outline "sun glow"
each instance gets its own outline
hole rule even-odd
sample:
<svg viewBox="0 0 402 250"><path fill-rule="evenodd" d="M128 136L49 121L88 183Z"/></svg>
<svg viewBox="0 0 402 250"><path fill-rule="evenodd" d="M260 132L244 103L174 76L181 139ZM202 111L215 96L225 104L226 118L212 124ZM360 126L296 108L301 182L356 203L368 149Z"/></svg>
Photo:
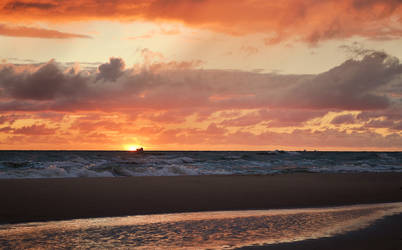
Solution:
<svg viewBox="0 0 402 250"><path fill-rule="evenodd" d="M129 144L131 145L125 145L124 148L125 150L130 151L136 151L138 149L143 148L143 146L135 144L135 145L133 144Z"/></svg>

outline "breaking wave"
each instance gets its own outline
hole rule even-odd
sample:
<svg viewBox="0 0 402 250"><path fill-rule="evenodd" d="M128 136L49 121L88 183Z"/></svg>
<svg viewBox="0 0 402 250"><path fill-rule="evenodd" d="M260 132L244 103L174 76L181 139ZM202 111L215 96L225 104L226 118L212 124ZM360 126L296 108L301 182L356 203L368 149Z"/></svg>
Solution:
<svg viewBox="0 0 402 250"><path fill-rule="evenodd" d="M154 151L141 153L118 151L0 151L0 178L61 178L84 177L112 177L135 176L166 176L191 175L259 175L304 172L309 173L350 173L373 172L402 172L402 152L306 152L302 151L294 152L283 151L245 152L238 151L228 152L219 151L201 152L160 152Z"/></svg>

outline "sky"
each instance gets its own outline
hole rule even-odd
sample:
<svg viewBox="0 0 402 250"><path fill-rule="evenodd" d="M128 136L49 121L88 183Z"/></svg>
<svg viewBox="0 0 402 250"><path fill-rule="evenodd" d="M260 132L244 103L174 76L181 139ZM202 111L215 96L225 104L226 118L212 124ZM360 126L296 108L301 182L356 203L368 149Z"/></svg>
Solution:
<svg viewBox="0 0 402 250"><path fill-rule="evenodd" d="M402 2L398 0L218 0L2 0L0 6L0 149L45 150L125 150L141 147L150 150L360 150L402 151Z"/></svg>

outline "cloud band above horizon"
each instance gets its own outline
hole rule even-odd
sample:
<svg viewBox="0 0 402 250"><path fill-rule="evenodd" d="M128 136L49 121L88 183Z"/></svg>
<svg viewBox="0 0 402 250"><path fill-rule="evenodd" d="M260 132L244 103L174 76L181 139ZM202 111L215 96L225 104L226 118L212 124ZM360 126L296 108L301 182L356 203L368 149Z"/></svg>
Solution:
<svg viewBox="0 0 402 250"><path fill-rule="evenodd" d="M38 146L63 141L65 149L77 145L84 147L101 147L100 141L115 148L132 140L157 148L181 148L190 146L199 147L231 148L243 145L250 149L264 147L349 148L402 149L402 65L398 59L382 52L368 51L359 59L351 59L325 72L314 75L287 75L224 70L208 70L200 68L200 62L151 61L129 68L121 58L114 58L95 69L80 69L78 64L68 67L54 61L42 64L4 64L0 66L0 128L1 148L24 143Z"/></svg>

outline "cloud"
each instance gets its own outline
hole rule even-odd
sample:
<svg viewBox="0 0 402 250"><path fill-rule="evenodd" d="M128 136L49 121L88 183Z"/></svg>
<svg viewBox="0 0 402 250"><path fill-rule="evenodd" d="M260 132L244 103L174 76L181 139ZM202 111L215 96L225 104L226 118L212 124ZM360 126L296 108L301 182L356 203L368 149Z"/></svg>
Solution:
<svg viewBox="0 0 402 250"><path fill-rule="evenodd" d="M0 24L0 36L20 37L41 38L61 39L82 38L91 38L90 36L78 34L68 33L58 31L54 30L31 27L19 26L12 25Z"/></svg>
<svg viewBox="0 0 402 250"><path fill-rule="evenodd" d="M332 119L331 123L336 125L343 124L351 124L355 122L355 116L351 114L348 114L344 115L337 116L333 119Z"/></svg>
<svg viewBox="0 0 402 250"><path fill-rule="evenodd" d="M56 5L51 3L43 3L37 2L39 3L31 2L13 1L12 1L5 4L4 9L7 10L12 10L31 9L37 9L46 10L51 9L56 7Z"/></svg>
<svg viewBox="0 0 402 250"><path fill-rule="evenodd" d="M15 104L24 105L24 103L34 104L31 108L45 106L51 109L74 109L81 105L85 109L102 109L115 110L126 109L131 106L136 108L179 109L184 107L226 109L281 108L325 110L382 110L400 101L393 96L393 92L400 92L402 87L401 81L402 67L398 59L389 56L381 52L374 52L359 60L351 59L328 71L315 75L285 75L235 71L196 69L193 62L148 62L145 66L125 69L124 60L112 57L109 62L99 66L97 71L85 71L65 70L53 60L33 69L29 66L7 64L0 67L0 78L1 96L9 100L0 102L0 106Z"/></svg>
<svg viewBox="0 0 402 250"><path fill-rule="evenodd" d="M396 39L402 36L401 22L402 4L400 0L324 0L320 1L312 0L286 0L274 1L256 0L252 1L246 0L222 0L218 1L208 0L122 0L110 2L93 0L73 1L62 0L36 1L22 1L6 0L0 7L0 19L15 22L30 21L61 22L87 20L115 20L134 21L138 20L180 22L193 27L205 29L236 35L241 35L255 33L266 33L266 44L272 44L292 39L301 40L312 44L331 39L343 39L355 36L360 36L372 39Z"/></svg>
<svg viewBox="0 0 402 250"><path fill-rule="evenodd" d="M288 94L290 98L294 98L298 101L300 106L320 106L323 108L337 108L349 110L383 109L390 105L391 99L388 95L378 94L378 90L385 88L395 79L400 83L400 76L402 72L402 66L397 58L388 57L385 53L379 52L375 52L364 56L363 60L349 60L338 66L328 71L316 76L311 80L294 87L293 91Z"/></svg>
<svg viewBox="0 0 402 250"><path fill-rule="evenodd" d="M56 129L47 127L43 124L33 124L35 125L25 126L24 126L20 128L5 127L1 128L0 132L6 132L15 134L30 135L50 135L54 133Z"/></svg>
<svg viewBox="0 0 402 250"><path fill-rule="evenodd" d="M151 142L156 145L165 144L186 145L196 147L202 145L207 148L219 145L230 145L245 149L258 147L273 148L284 148L291 147L301 149L305 148L312 149L334 149L338 148L349 149L358 148L362 150L382 149L393 148L394 150L402 147L402 137L395 133L385 136L369 131L348 133L345 131L341 131L333 129L327 129L320 131L314 131L307 129L297 129L290 133L282 132L264 132L257 134L243 130L243 131L230 132L226 129L219 127L214 127L215 125L210 126L214 128L212 131L210 127L206 129L173 129L167 130L152 137Z"/></svg>
<svg viewBox="0 0 402 250"><path fill-rule="evenodd" d="M25 70L18 72L19 69L24 69L24 66L4 65L6 66L0 68L0 84L4 89L5 95L14 99L15 100L23 100L38 101L53 100L56 98L65 98L71 95L74 96L79 92L81 93L85 91L87 78L82 77L79 75L65 74L58 64L52 60L47 63L42 65L32 72Z"/></svg>
<svg viewBox="0 0 402 250"><path fill-rule="evenodd" d="M101 64L98 69L99 69L99 73L97 77L97 79L102 79L111 81L115 81L118 77L122 75L124 71L125 65L124 61L120 58L110 58L109 63Z"/></svg>
<svg viewBox="0 0 402 250"><path fill-rule="evenodd" d="M227 119L224 120L219 124L226 127L243 127L255 125L261 123L265 123L265 126L272 127L281 127L296 126L300 126L304 123L312 119L324 116L328 111L317 110L291 109L280 109L259 109L258 111L239 116L235 118Z"/></svg>
<svg viewBox="0 0 402 250"><path fill-rule="evenodd" d="M161 55L143 51L144 64L127 67L121 58L110 58L109 62L99 65L97 69L81 69L76 65L65 65L52 61L42 64L0 64L0 127L3 135L29 134L53 132L62 138L67 132L74 135L73 139L87 143L95 143L97 136L116 144L124 138L140 137L146 142L160 145L172 143L195 145L201 143L208 145L214 142L224 145L235 144L268 145L322 145L355 147L359 146L347 137L349 135L362 145L383 147L400 145L402 121L402 103L399 95L402 91L402 65L398 59L382 52L371 52L357 59L350 59L327 71L316 75L291 75L224 70L201 69L198 63L169 61ZM27 122L36 126L26 125L23 131L21 125Z"/></svg>
<svg viewBox="0 0 402 250"><path fill-rule="evenodd" d="M10 125L11 125L16 121L20 119L23 119L29 117L29 116L22 114L8 114L4 115L1 115L0 118L0 125L3 125L7 123Z"/></svg>
<svg viewBox="0 0 402 250"><path fill-rule="evenodd" d="M70 128L70 129L77 130L85 132L89 132L101 129L104 131L117 131L121 130L121 125L117 122L112 121L103 119L97 120L99 119L94 119L92 118L91 120L85 119L78 119L74 122Z"/></svg>
<svg viewBox="0 0 402 250"><path fill-rule="evenodd" d="M5 123L8 122L8 117L6 116L0 116L0 125Z"/></svg>

